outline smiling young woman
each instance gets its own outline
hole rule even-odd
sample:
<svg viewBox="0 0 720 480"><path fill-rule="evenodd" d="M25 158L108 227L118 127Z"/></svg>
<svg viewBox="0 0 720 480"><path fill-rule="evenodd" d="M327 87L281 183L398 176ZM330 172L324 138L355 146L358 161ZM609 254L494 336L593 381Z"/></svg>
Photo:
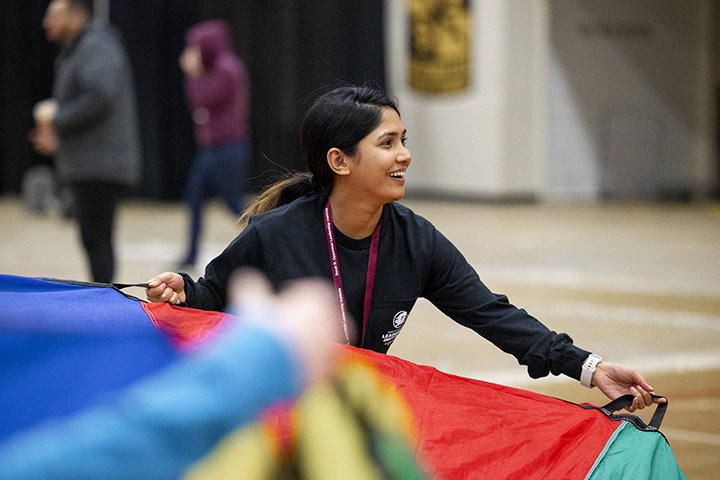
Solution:
<svg viewBox="0 0 720 480"><path fill-rule="evenodd" d="M509 303L506 296L492 293L454 245L427 220L397 202L404 195L405 175L413 159L405 144L406 134L397 105L382 92L366 87L339 87L319 97L306 113L301 132L301 141L308 172L295 174L265 190L243 215L243 231L206 268L204 277L196 281L185 274L166 272L150 280L146 293L150 301L174 303L202 309L220 310L226 307L228 283L235 270L251 267L264 273L276 288L294 280L309 277L325 278L334 283L346 343L385 354L403 327L417 299L422 296L455 321L477 332L526 366L532 378L561 373L598 387L612 399L629 392L636 397L630 411L652 404L650 385L635 371L602 360L589 372L584 366L593 355L575 346L568 335L552 331L532 316Z"/></svg>
<svg viewBox="0 0 720 480"><path fill-rule="evenodd" d="M335 176L334 183L329 195L329 201L333 211L334 225L344 234L352 238L361 239L371 234L379 221L383 206L387 203L399 200L404 196L405 174L411 162L411 154L405 145L406 131L400 119L398 112L391 108L385 106L381 111L379 125L359 141L354 154L349 154L336 147L331 148L326 155L328 164Z"/></svg>

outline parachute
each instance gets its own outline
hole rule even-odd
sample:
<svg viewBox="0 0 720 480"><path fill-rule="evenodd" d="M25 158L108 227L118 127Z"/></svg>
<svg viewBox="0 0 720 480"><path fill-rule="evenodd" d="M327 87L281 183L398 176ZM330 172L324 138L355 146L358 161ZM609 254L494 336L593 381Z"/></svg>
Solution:
<svg viewBox="0 0 720 480"><path fill-rule="evenodd" d="M623 405L623 398L602 407L573 403L519 389L452 375L396 357L346 346L334 380L303 391L291 375L290 359L267 333L252 327L242 328L243 320L223 312L209 312L146 302L127 295L111 285L0 275L0 470L0 478L43 478L43 464L54 478L216 478L221 473L249 478L438 478L685 479L660 428L664 405L647 425L636 416L615 414Z"/></svg>

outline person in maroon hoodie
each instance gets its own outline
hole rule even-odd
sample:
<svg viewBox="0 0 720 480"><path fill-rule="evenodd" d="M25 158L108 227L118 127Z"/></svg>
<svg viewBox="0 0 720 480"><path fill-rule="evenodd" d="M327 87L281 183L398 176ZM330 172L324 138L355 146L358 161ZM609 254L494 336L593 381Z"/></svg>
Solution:
<svg viewBox="0 0 720 480"><path fill-rule="evenodd" d="M245 64L232 48L230 30L223 20L209 20L192 26L186 33L186 46L180 57L180 65L185 75L185 88L187 100L195 126L195 138L198 150L189 174L186 190L186 199L190 212L189 242L180 266L192 268L197 260L199 238L201 234L204 202L211 197L220 196L236 217L243 211L244 179L249 156L248 125L250 106L250 85Z"/></svg>

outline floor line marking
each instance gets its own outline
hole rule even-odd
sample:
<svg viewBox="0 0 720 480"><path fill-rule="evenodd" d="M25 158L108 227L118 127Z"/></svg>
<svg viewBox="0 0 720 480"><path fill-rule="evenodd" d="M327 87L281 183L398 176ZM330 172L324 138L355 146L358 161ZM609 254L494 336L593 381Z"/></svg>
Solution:
<svg viewBox="0 0 720 480"><path fill-rule="evenodd" d="M660 430L673 441L681 441L685 442L705 444L709 445L720 446L720 435L711 433L701 432L670 427L664 427Z"/></svg>
<svg viewBox="0 0 720 480"><path fill-rule="evenodd" d="M677 372L703 371L720 369L720 352L712 351L670 353L659 355L617 359L613 362L630 367L641 372L646 378L650 375ZM447 372L458 375L504 385L515 386L526 386L530 384L536 385L540 382L554 383L561 382L577 382L573 379L563 375L557 377L553 376L544 377L539 379L533 379L528 376L524 367L519 367L515 369L503 369L484 371L473 371Z"/></svg>
<svg viewBox="0 0 720 480"><path fill-rule="evenodd" d="M493 282L515 283L530 285L535 284L577 288L580 287L613 292L649 294L678 293L716 297L720 296L720 283L715 279L690 278L686 277L652 278L647 274L634 277L626 275L595 273L589 273L575 268L534 265L525 265L521 266L481 264L474 262L473 266L483 279ZM710 268L706 271L717 271Z"/></svg>
<svg viewBox="0 0 720 480"><path fill-rule="evenodd" d="M547 318L552 315L557 316L561 315L579 319L591 319L595 321L601 321L675 327L688 329L720 331L720 315L705 313L677 311L665 309L604 305L593 303L560 301L544 306L535 307L533 311L540 317Z"/></svg>

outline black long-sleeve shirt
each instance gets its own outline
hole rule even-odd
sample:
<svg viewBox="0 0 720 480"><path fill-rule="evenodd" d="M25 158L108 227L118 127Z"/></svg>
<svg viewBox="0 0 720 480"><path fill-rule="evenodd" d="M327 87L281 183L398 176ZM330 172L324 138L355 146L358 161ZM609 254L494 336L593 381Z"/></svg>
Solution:
<svg viewBox="0 0 720 480"><path fill-rule="evenodd" d="M384 206L372 303L366 328L362 331L363 304L370 239L354 240L335 230L343 287L348 310L355 322L357 334L354 344L377 352L386 353L418 298L423 296L453 320L473 330L527 366L529 375L534 378L563 373L579 380L582 363L589 353L573 345L571 337L550 330L525 311L510 304L505 296L492 293L456 247L429 222L401 204L393 202ZM184 274L188 307L219 310L226 305L226 289L230 275L240 267L253 267L263 272L276 287L295 279L310 277L332 278L323 222L323 209L327 196L310 195L255 218L206 269L205 276L196 282Z"/></svg>

